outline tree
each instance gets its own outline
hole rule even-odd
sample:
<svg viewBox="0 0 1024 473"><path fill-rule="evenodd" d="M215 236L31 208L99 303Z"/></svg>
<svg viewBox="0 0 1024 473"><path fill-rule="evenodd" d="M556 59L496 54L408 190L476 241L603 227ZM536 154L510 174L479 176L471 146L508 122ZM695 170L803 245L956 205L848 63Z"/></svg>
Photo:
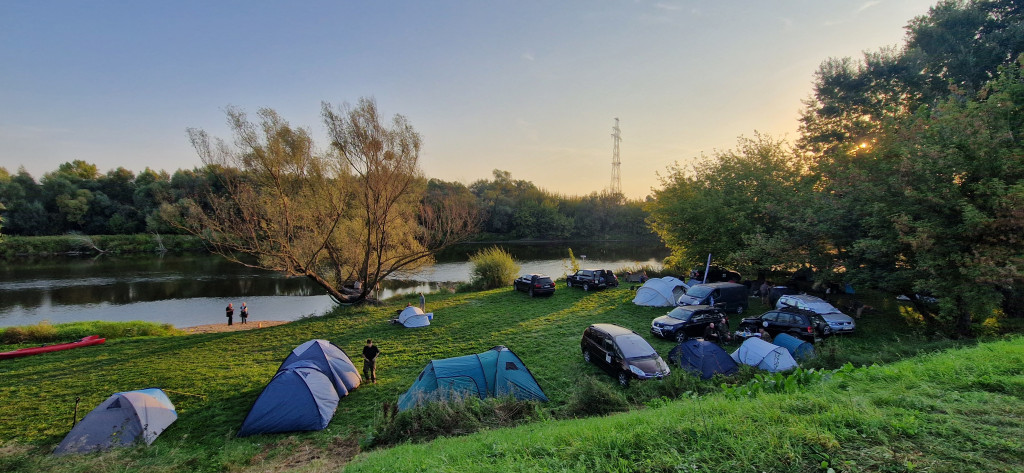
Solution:
<svg viewBox="0 0 1024 473"><path fill-rule="evenodd" d="M188 129L191 142L217 183L202 197L185 200L181 227L205 240L214 251L234 262L312 279L340 304L366 300L376 283L401 270L411 269L430 261L434 252L470 236L475 220L471 210L443 199L431 201L424 199L425 182L417 166L421 139L404 117L395 116L390 127L381 124L374 100L361 99L356 107L335 108L323 103L323 116L332 140L330 151L319 153L307 129L293 128L272 109L260 109L258 123L251 123L240 109L227 109L228 121L234 134L234 146L212 139L202 130Z"/></svg>

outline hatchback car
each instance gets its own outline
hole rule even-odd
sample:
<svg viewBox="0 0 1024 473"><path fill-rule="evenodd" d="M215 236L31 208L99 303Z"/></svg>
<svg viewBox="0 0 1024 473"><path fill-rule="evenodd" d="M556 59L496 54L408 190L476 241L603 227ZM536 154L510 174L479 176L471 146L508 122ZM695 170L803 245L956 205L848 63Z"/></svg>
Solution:
<svg viewBox="0 0 1024 473"><path fill-rule="evenodd" d="M581 341L581 348L584 360L597 365L616 378L621 385L627 386L632 379L646 380L651 379L661 379L671 373L669 367L645 339L631 330L612 324L592 324L584 331Z"/></svg>
<svg viewBox="0 0 1024 473"><path fill-rule="evenodd" d="M785 306L784 308L768 311L756 317L744 318L738 327L740 331L756 332L760 327L764 327L768 333L774 337L780 333L785 333L811 342L815 342L832 334L831 328L821 316L812 312Z"/></svg>
<svg viewBox="0 0 1024 473"><path fill-rule="evenodd" d="M703 335L706 327L711 323L717 323L726 316L724 312L717 308L705 305L688 306L676 307L665 315L654 319L651 324L651 333L656 336L667 339L674 340L680 343L692 337L699 337Z"/></svg>
<svg viewBox="0 0 1024 473"><path fill-rule="evenodd" d="M818 314L829 324L834 334L853 333L855 329L855 322L853 318L848 315L843 313L838 309L823 299L814 296L803 294L795 295L782 295L776 303L776 308L789 307L794 307L800 309L807 310Z"/></svg>
<svg viewBox="0 0 1024 473"><path fill-rule="evenodd" d="M526 292L532 297L540 295L552 295L555 291L555 284L550 277L542 274L526 274L514 280L513 285L514 290Z"/></svg>

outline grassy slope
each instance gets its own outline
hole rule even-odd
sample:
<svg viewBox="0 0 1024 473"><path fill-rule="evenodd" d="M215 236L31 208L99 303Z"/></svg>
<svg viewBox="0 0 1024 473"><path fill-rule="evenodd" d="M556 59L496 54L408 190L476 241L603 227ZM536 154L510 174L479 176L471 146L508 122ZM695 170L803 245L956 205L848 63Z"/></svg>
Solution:
<svg viewBox="0 0 1024 473"><path fill-rule="evenodd" d="M630 303L632 293L624 289L586 293L561 287L555 297L530 300L525 294L504 290L428 297L428 309L436 313L432 327L414 331L385 323L403 303L375 308L339 309L333 316L303 320L283 326L248 332L115 340L107 345L0 362L0 471L214 471L309 465L309 461L291 460L299 450L314 452L306 459L317 465L317 451L354 450L352 436L366 430L383 402L394 402L429 360L479 352L501 343L511 348L526 362L556 407L565 402L585 377L613 381L581 361L578 345L580 333L590 322L615 322L647 335L651 318L663 314L666 309L637 307ZM384 353L379 365L379 383L362 387L342 401L330 426L322 432L237 439L233 436L253 401L291 349L312 337L329 339L356 357L365 338L376 338ZM81 396L80 416L114 392L152 386L165 388L178 408L180 417L151 447L69 459L55 459L46 455L68 430L75 396ZM891 348L871 356L884 362L924 348L949 346L951 342L892 343L898 332L871 321L862 324L863 335L836 343L830 359L837 361L864 355L863 337L880 340ZM746 412L746 402L709 401L703 405L713 410ZM568 444L587 444L591 435L586 433L574 441L570 422L561 435ZM664 354L674 344L654 339L654 347ZM630 414L612 422L632 423L638 414ZM666 409L686 410L692 403L684 402ZM528 449L545 449L546 441ZM496 456L505 460L515 464L514 457ZM546 426L528 426L526 433Z"/></svg>
<svg viewBox="0 0 1024 473"><path fill-rule="evenodd" d="M461 438L442 439L428 444L407 445L358 457L345 471L765 471L816 471L824 461L838 471L1021 471L1024 466L1024 401L1024 338L935 354L886 366L862 370L850 376L814 385L796 394L772 394L734 400L718 394L609 417L535 424L519 428L495 430Z"/></svg>

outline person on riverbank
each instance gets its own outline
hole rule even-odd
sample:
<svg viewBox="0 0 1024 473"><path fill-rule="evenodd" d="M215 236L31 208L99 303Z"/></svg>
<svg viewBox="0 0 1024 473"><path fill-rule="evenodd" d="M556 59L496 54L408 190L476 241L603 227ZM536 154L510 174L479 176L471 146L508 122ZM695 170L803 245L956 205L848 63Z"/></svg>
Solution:
<svg viewBox="0 0 1024 473"><path fill-rule="evenodd" d="M233 304L229 303L226 308L227 325L230 326L233 324L233 319L234 311Z"/></svg>
<svg viewBox="0 0 1024 473"><path fill-rule="evenodd" d="M246 324L249 313L248 315L248 310L245 302L243 302L240 308L239 317L240 315L240 323L242 324Z"/></svg>
<svg viewBox="0 0 1024 473"><path fill-rule="evenodd" d="M362 353L364 359L363 368L363 375L364 379L369 379L372 383L376 384L376 359L379 355L380 351L378 347L374 345L372 339L367 339L366 344L363 348Z"/></svg>
<svg viewBox="0 0 1024 473"><path fill-rule="evenodd" d="M425 305L425 297L423 293L419 291L420 307L421 311L426 314Z"/></svg>

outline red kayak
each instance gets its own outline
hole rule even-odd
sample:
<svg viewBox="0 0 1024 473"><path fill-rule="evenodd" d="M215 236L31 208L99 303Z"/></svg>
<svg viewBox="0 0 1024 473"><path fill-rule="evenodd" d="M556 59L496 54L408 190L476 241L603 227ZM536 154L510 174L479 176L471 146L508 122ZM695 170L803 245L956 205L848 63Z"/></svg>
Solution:
<svg viewBox="0 0 1024 473"><path fill-rule="evenodd" d="M74 342L26 348L7 352L0 353L0 359L6 359L64 350L87 346L96 345L105 343L105 338L101 338L97 335L93 335L82 338L78 341Z"/></svg>

